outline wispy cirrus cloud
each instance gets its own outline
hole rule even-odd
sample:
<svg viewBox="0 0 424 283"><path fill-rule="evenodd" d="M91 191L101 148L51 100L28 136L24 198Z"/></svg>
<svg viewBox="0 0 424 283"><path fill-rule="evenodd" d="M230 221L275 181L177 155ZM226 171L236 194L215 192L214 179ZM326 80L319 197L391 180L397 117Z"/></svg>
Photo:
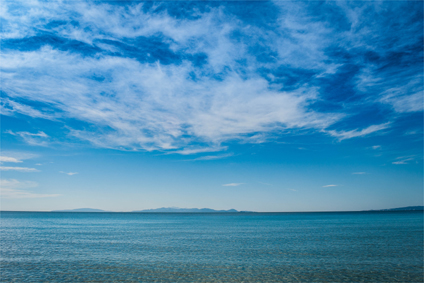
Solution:
<svg viewBox="0 0 424 283"><path fill-rule="evenodd" d="M331 187L335 187L339 185L329 184L331 185L327 185L321 186L324 188Z"/></svg>
<svg viewBox="0 0 424 283"><path fill-rule="evenodd" d="M22 132L16 132L8 131L6 132L12 135L21 137L25 142L31 145L38 146L46 146L49 144L48 140L49 136L40 130L38 133Z"/></svg>
<svg viewBox="0 0 424 283"><path fill-rule="evenodd" d="M229 147L220 146L218 147L193 147L185 148L181 150L173 151L168 152L171 153L175 153L183 155L187 155L210 152L216 152L224 150L225 150Z"/></svg>
<svg viewBox="0 0 424 283"><path fill-rule="evenodd" d="M237 186L243 185L245 183L229 183L227 184L223 184L222 186L236 187Z"/></svg>
<svg viewBox="0 0 424 283"><path fill-rule="evenodd" d="M58 173L61 173L66 174L70 176L78 174L78 172L65 172L61 171Z"/></svg>
<svg viewBox="0 0 424 283"><path fill-rule="evenodd" d="M36 154L32 152L20 151L6 150L2 150L2 156L12 158L21 161L29 159L33 159L39 157L39 154Z"/></svg>
<svg viewBox="0 0 424 283"><path fill-rule="evenodd" d="M0 179L0 193L2 198L37 198L52 197L56 197L60 195L56 194L42 194L30 192L23 189L26 189L38 187L38 183L31 181L21 181L14 179Z"/></svg>
<svg viewBox="0 0 424 283"><path fill-rule="evenodd" d="M49 80L28 84L25 91L26 95L57 107L59 111L77 119L97 125L102 133L83 130L71 129L70 135L88 141L100 147L154 150L159 149L170 150L186 146L195 141L216 144L229 140L240 138L253 132L272 131L289 127L323 127L337 119L338 114L321 114L307 111L304 107L306 100L315 96L314 91L301 89L291 92L284 92L268 89L267 81L259 77L244 79L234 73L229 75L222 81L217 81L206 76L199 81L192 81L187 79L190 73L198 71L189 62L178 66L158 66L154 64L141 64L127 58L117 58L89 59L69 54L62 54L54 50L45 50L43 55L36 53L27 55L41 64L37 68L49 63L43 59L55 52L63 67L68 66L75 70L68 70L66 78L52 73ZM118 80L114 83L92 82L92 78L84 78L74 69L80 64L83 73L95 69L102 74L105 70ZM63 80L67 80L74 75L72 88L67 91L62 88L59 93L45 91L54 84L61 85ZM28 142L36 144L35 136L24 133L17 133ZM81 93L80 100L74 94L84 90L87 84L94 88L89 95ZM120 93L119 96L104 96L93 99L88 97L106 92ZM127 85L135 85L134 93L127 89ZM138 95L136 89L144 89L143 96ZM27 79L19 81L23 88ZM20 60L25 59L16 57L10 60ZM182 111L182 109L192 109L192 111ZM45 141L37 143L41 146ZM55 66L58 62L51 61Z"/></svg>
<svg viewBox="0 0 424 283"><path fill-rule="evenodd" d="M21 163L22 161L16 158L12 157L4 156L0 156L0 162L8 162L17 163Z"/></svg>
<svg viewBox="0 0 424 283"><path fill-rule="evenodd" d="M363 175L368 173L365 172L354 172L351 174L358 175Z"/></svg>
<svg viewBox="0 0 424 283"><path fill-rule="evenodd" d="M202 161L215 160L227 158L233 156L232 152L227 154L213 155L211 155L198 157L198 158L188 159L185 161Z"/></svg>
<svg viewBox="0 0 424 283"><path fill-rule="evenodd" d="M414 156L402 156L404 157L400 157L396 158L396 161L393 161L392 164L399 165L409 164L409 162L414 160L415 159Z"/></svg>
<svg viewBox="0 0 424 283"><path fill-rule="evenodd" d="M329 134L340 140L363 137L390 127L396 113L421 112L422 74L421 53L422 41L414 35L422 33L422 21L410 21L422 17L414 2L382 3L384 10L367 1L356 4L340 2L247 2L243 9L254 11L261 9L271 12L265 23L263 18L245 17L225 3L199 3L182 7L179 1L156 3L153 8L146 3L133 2L109 3L72 1L59 3L33 1L7 2L3 5L2 55L2 89L5 94L0 105L3 115L22 115L65 123L70 119L75 122L63 136L89 142L98 147L126 150L159 150L181 154L196 154L207 148L225 150L224 143L231 141L246 143L264 143L288 129L302 129ZM393 113L382 122L363 119L353 127L345 126L331 130L327 128L353 114L361 113L363 104L379 107L391 106ZM42 131L36 133L25 132L13 133L32 145L48 145L48 136ZM174 12L185 9L184 16ZM391 29L390 36L382 31Z"/></svg>
<svg viewBox="0 0 424 283"><path fill-rule="evenodd" d="M389 128L390 123L383 123L385 124L376 125L372 125L364 129L360 130L341 131L337 131L333 130L327 131L330 135L337 137L340 141L345 139L349 139L351 138L365 136L373 133L379 131Z"/></svg>
<svg viewBox="0 0 424 283"><path fill-rule="evenodd" d="M14 167L0 166L0 170L3 171L11 171L28 172L38 172L40 171L34 168L22 167Z"/></svg>

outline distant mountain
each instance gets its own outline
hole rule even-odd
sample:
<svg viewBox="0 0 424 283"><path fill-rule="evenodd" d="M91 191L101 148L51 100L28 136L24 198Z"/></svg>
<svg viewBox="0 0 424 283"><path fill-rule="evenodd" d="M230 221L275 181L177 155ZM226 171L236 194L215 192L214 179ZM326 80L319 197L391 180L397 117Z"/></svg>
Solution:
<svg viewBox="0 0 424 283"><path fill-rule="evenodd" d="M388 209L383 209L379 211L424 211L424 206L407 206L409 207L404 207Z"/></svg>
<svg viewBox="0 0 424 283"><path fill-rule="evenodd" d="M226 210L217 210L206 208L200 208L202 209L196 208L185 208L167 207L169 208L162 207L164 208L150 209L145 210L131 211L134 212L139 212L150 213L148 212L154 213L158 212L175 213L226 213L233 213L238 212L238 211L234 209Z"/></svg>
<svg viewBox="0 0 424 283"><path fill-rule="evenodd" d="M63 210L55 210L51 212L108 212L103 210L98 209L86 208L79 208L79 209Z"/></svg>

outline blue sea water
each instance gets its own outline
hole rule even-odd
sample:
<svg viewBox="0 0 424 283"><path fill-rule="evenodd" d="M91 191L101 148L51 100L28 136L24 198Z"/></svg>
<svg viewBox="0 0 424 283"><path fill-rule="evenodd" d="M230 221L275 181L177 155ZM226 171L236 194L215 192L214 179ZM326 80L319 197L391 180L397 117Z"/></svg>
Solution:
<svg viewBox="0 0 424 283"><path fill-rule="evenodd" d="M314 213L200 214L94 213L1 212L0 243L1 282L423 282L423 212Z"/></svg>

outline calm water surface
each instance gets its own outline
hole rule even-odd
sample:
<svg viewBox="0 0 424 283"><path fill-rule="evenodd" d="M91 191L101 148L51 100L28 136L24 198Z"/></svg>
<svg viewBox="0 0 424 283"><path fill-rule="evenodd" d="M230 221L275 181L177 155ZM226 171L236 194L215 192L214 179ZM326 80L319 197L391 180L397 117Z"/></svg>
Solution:
<svg viewBox="0 0 424 283"><path fill-rule="evenodd" d="M297 213L253 214L180 214L106 213L56 213L2 212L0 232L0 260L1 282L230 282L423 282L423 214L419 212L373 213Z"/></svg>

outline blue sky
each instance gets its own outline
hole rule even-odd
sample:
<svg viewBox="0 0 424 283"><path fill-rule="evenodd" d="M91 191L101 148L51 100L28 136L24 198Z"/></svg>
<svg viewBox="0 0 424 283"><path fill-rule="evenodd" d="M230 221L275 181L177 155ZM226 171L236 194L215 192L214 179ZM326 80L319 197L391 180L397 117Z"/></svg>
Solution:
<svg viewBox="0 0 424 283"><path fill-rule="evenodd" d="M264 211L319 211L376 209L423 204L423 6L421 1L290 2L286 1L241 2L137 1L25 1L1 1L1 210L47 210L89 207L115 211L127 211L171 206Z"/></svg>

